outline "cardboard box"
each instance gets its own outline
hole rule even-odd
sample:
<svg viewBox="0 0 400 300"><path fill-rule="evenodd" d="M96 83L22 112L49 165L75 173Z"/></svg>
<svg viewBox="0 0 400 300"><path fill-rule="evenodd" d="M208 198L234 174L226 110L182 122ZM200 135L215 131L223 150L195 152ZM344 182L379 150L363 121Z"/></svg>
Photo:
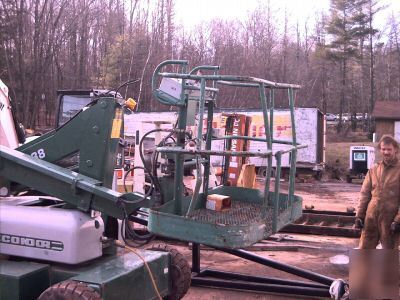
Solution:
<svg viewBox="0 0 400 300"><path fill-rule="evenodd" d="M207 209L216 211L220 211L228 209L231 207L231 200L230 196L216 194L212 194L207 196L206 207Z"/></svg>
<svg viewBox="0 0 400 300"><path fill-rule="evenodd" d="M239 187L252 188L255 186L256 174L255 165L253 164L243 164L237 183L238 188Z"/></svg>

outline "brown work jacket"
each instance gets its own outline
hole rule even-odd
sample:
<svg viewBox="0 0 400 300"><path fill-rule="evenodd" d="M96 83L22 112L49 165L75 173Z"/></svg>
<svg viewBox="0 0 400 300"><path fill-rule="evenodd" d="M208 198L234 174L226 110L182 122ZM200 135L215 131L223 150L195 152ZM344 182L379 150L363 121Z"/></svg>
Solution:
<svg viewBox="0 0 400 300"><path fill-rule="evenodd" d="M356 216L364 220L369 211L374 212L379 212L379 215L386 217L386 222L394 222L392 221L400 222L400 163L397 157L392 163L386 164L383 162L377 163L369 170L363 183L360 195L358 210Z"/></svg>

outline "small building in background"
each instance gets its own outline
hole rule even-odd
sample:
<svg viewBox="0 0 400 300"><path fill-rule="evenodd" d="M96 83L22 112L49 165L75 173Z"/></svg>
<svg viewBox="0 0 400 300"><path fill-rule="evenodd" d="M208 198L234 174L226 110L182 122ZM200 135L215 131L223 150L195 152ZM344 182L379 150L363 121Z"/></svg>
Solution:
<svg viewBox="0 0 400 300"><path fill-rule="evenodd" d="M389 134L394 136L396 140L400 142L400 101L376 101L372 114L375 121L375 136L376 142L385 134Z"/></svg>

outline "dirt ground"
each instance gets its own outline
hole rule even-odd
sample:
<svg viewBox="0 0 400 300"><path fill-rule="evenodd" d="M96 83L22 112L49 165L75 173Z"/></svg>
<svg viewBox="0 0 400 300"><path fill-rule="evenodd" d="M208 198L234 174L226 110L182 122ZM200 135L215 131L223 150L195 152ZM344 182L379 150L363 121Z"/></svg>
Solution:
<svg viewBox="0 0 400 300"><path fill-rule="evenodd" d="M358 199L358 194L361 188L361 182L348 183L340 181L334 180L326 182L320 181L316 181L309 183L296 183L296 194L303 198L303 207L311 205L317 210L341 211L345 211L349 208L357 209Z"/></svg>
<svg viewBox="0 0 400 300"><path fill-rule="evenodd" d="M274 245L287 246L287 251L254 251L255 254L259 255L334 278L341 278L348 279L348 265L332 263L331 260L348 254L349 250L357 246L359 240L352 238L294 234L277 234L272 237L274 241L270 239L262 242L268 245ZM360 189L360 184L351 184L336 181L324 182L317 181L310 183L296 183L296 194L303 197L303 205L313 205L315 210L329 210L346 211L347 207L356 207L358 193ZM251 262L222 252L206 249L201 250L201 268L210 268L247 274L299 280L305 280L298 277ZM241 299L320 299L315 297L293 296L228 290L197 287L191 287L184 300L201 299L227 299L232 300ZM189 262L191 262L191 251L187 244L173 244L183 253ZM288 183L282 182L283 193ZM281 238L280 242L276 242L276 238Z"/></svg>
<svg viewBox="0 0 400 300"><path fill-rule="evenodd" d="M348 250L357 246L357 239L331 237L311 236L295 234L289 234L285 238L301 241L300 244L309 245L313 245L313 248L300 247L296 250L286 251L255 251L254 253L261 256L331 277L348 279L348 265L340 265L329 262L339 255L347 255ZM308 281L293 275L276 270L217 251L213 251L201 250L201 257L202 267L242 273L260 276L264 276L306 281ZM184 299L231 299L229 300L243 299L321 299L316 297L294 296L272 294L223 290L199 287L191 287ZM189 260L190 258L190 251L187 246L181 246L180 249ZM299 242L295 242L281 241L282 245L298 244Z"/></svg>

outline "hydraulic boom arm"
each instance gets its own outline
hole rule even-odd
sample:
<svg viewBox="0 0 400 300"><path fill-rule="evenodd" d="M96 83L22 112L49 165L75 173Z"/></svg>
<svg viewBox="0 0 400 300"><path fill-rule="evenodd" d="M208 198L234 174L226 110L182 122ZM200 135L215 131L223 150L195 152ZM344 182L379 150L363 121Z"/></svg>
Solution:
<svg viewBox="0 0 400 300"><path fill-rule="evenodd" d="M134 193L121 194L110 189L112 182L114 170L117 160L122 159L120 152L120 138L123 131L123 107L113 98L99 98L63 126L42 136L30 143L21 146L17 151L1 146L0 151L0 175L11 181L24 185L44 193L61 199L67 203L83 211L97 210L109 216L121 219L130 214L140 207L149 207L151 200L142 194ZM73 153L79 153L79 173L56 165L53 162Z"/></svg>

